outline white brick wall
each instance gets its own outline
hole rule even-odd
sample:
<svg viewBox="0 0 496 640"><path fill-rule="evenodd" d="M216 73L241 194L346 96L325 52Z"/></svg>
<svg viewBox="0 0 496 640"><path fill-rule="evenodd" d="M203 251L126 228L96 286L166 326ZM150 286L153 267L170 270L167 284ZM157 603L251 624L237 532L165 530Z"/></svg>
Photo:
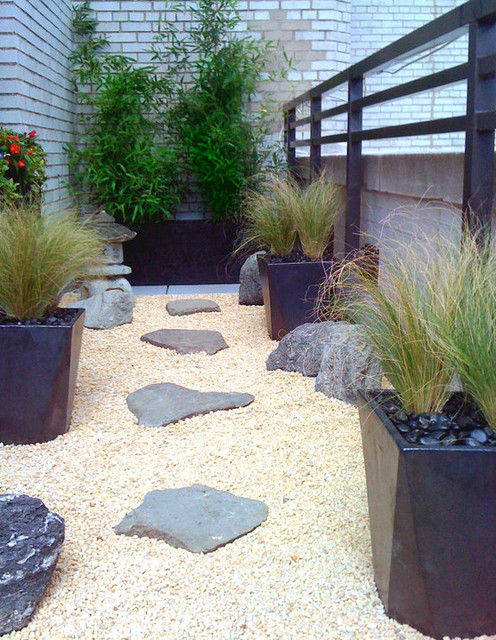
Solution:
<svg viewBox="0 0 496 640"><path fill-rule="evenodd" d="M350 41L350 60L352 64L395 41L415 29L463 4L465 0L353 0ZM461 115L465 110L465 83L459 85L440 89L389 103L385 103L364 110L364 127L368 128ZM467 61L467 38L461 38L453 43L417 60L403 61L379 74L367 77L365 81L365 94L369 94ZM364 143L364 153L399 151L406 152L453 150L463 150L463 137L457 134L441 135L368 142Z"/></svg>
<svg viewBox="0 0 496 640"><path fill-rule="evenodd" d="M72 137L74 104L67 58L72 48L71 17L71 0L11 0L0 3L0 123L5 126L23 131L36 130L41 144L47 153L47 164L48 180L45 193L47 205L63 206L69 203L68 195L63 183L68 180L68 167L63 147Z"/></svg>

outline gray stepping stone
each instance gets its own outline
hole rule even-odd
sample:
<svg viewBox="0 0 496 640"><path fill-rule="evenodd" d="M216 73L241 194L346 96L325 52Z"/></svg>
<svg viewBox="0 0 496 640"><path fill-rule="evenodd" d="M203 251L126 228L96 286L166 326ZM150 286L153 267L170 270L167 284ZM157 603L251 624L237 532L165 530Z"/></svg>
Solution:
<svg viewBox="0 0 496 640"><path fill-rule="evenodd" d="M220 410L227 410L249 405L254 401L254 396L250 394L232 392L228 393L216 392L202 392L190 389L171 383L160 383L149 385L128 395L127 400L128 408L138 419L138 424L150 427L158 427L177 422L183 419Z"/></svg>
<svg viewBox="0 0 496 640"><path fill-rule="evenodd" d="M220 491L199 484L179 489L155 490L146 494L142 504L128 514L124 518L114 529L117 534L152 538L162 540L177 548L182 548L195 553L208 553L253 530L267 519L268 507L261 501L237 497L228 492Z"/></svg>
<svg viewBox="0 0 496 640"><path fill-rule="evenodd" d="M220 312L221 310L219 306L213 301L205 299L180 299L178 300L171 301L166 304L166 309L171 316L181 316L194 314L204 312Z"/></svg>
<svg viewBox="0 0 496 640"><path fill-rule="evenodd" d="M216 331L202 330L161 329L156 331L145 334L141 336L141 340L163 348L174 350L181 354L204 352L210 355L228 347L220 332Z"/></svg>

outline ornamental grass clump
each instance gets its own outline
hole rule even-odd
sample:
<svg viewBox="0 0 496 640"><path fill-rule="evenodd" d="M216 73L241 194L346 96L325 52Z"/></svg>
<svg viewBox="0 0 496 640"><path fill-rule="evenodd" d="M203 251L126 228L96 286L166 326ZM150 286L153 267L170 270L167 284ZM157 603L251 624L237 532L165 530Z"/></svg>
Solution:
<svg viewBox="0 0 496 640"><path fill-rule="evenodd" d="M38 206L31 204L25 204L18 206L3 206L0 211L0 314L7 317L22 320L43 318L57 307L65 287L81 279L90 265L98 261L104 246L102 238L89 222L79 219L75 214L68 212L41 215Z"/></svg>
<svg viewBox="0 0 496 640"><path fill-rule="evenodd" d="M474 402L482 413L490 427L496 430L496 237L494 233L465 237L455 259L446 262L443 277L446 289L450 284L448 303L452 311L450 322L431 327L431 334L456 370L460 378L465 392Z"/></svg>
<svg viewBox="0 0 496 640"><path fill-rule="evenodd" d="M345 294L336 296L334 309L353 321L363 326L369 342L377 351L385 374L394 387L407 413L436 413L441 411L451 394L449 387L455 372L453 361L441 346L437 327L444 327L448 332L456 320L451 301L457 287L456 274L451 265L454 256L440 248L438 252L431 246L427 246L415 254L407 249L387 262L387 277L381 283L364 268L361 261L352 261L343 266L340 274L333 273L335 291L342 285Z"/></svg>
<svg viewBox="0 0 496 640"><path fill-rule="evenodd" d="M300 206L300 189L293 178L284 179L274 176L271 180L264 183L257 191L253 190L248 195L245 202L245 226L242 243L240 249L249 246L255 246L278 256L285 257L289 256L294 250L297 236L294 211Z"/></svg>
<svg viewBox="0 0 496 640"><path fill-rule="evenodd" d="M327 179L325 175L321 175L298 193L298 206L294 211L295 223L301 248L304 254L312 260L321 260L331 240L335 224L344 211L344 201L342 189Z"/></svg>
<svg viewBox="0 0 496 640"><path fill-rule="evenodd" d="M251 245L268 251L274 256L287 257L299 248L309 260L321 260L331 240L335 222L342 213L344 204L340 188L335 185L322 175L303 189L291 175L283 177L274 176L258 189L250 192L245 200L244 231L240 249Z"/></svg>

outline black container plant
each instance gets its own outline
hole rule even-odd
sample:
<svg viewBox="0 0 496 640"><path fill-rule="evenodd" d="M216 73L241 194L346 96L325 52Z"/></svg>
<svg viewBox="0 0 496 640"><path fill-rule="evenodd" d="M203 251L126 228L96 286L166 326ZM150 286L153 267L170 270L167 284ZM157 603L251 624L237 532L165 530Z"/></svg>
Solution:
<svg viewBox="0 0 496 640"><path fill-rule="evenodd" d="M97 232L75 215L67 213L41 215L38 206L34 203L15 206L0 205L0 442L7 444L39 443L50 440L67 431L71 416L83 327L84 309L58 309L58 304L64 288L81 277L89 265L101 255L103 244Z"/></svg>
<svg viewBox="0 0 496 640"><path fill-rule="evenodd" d="M315 319L314 309L320 285L333 268L332 243L334 224L343 211L343 200L340 188L322 175L303 188L291 177L275 177L264 183L260 189L249 194L246 205L242 247L249 245L267 251L266 255L258 258L268 331L271 338L278 340L297 326Z"/></svg>
<svg viewBox="0 0 496 640"><path fill-rule="evenodd" d="M355 295L345 303L347 312L366 329L370 342L375 346L394 390L359 392L358 398L366 475L375 581L387 614L435 638L492 635L496 633L496 397L496 242L482 238L468 237L459 245L425 246L419 256L404 253L390 265L381 285L361 273ZM462 383L465 393L452 393L450 384L456 371Z"/></svg>

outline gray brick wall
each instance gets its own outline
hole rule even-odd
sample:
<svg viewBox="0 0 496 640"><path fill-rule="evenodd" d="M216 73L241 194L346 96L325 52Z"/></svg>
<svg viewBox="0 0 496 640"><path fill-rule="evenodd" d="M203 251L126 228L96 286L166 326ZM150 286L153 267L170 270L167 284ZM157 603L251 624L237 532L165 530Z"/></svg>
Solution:
<svg viewBox="0 0 496 640"><path fill-rule="evenodd" d="M40 142L47 153L47 164L48 180L45 193L47 205L61 207L70 203L64 183L69 179L67 160L62 148L72 137L74 104L67 59L72 47L71 18L71 0L11 0L1 2L0 10L0 124L20 131L36 129Z"/></svg>

